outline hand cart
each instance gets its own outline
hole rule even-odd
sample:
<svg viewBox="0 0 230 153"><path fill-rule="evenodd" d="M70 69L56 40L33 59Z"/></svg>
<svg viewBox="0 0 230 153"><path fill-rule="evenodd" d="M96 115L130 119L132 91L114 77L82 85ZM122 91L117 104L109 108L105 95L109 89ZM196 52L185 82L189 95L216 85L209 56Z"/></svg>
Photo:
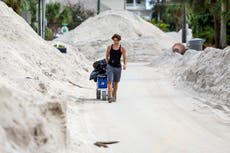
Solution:
<svg viewBox="0 0 230 153"><path fill-rule="evenodd" d="M97 78L97 82L96 97L98 99L107 100L108 95L107 82L107 75L98 75Z"/></svg>

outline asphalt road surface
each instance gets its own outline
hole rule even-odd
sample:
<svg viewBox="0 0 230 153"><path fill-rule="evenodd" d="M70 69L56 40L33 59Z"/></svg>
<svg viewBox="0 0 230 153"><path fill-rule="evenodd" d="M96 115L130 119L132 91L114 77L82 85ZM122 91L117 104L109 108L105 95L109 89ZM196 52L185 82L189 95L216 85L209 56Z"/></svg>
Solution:
<svg viewBox="0 0 230 153"><path fill-rule="evenodd" d="M72 103L68 104L69 144L69 148L70 152L81 153L230 153L230 125L221 122L209 111L204 108L200 108L195 104L200 102L191 94L187 93L181 89L177 89L167 75L158 71L154 68L149 67L145 64L129 64L127 71L122 73L122 80L119 87L118 99L116 103L109 103L102 101L95 101L95 91L89 92L87 98L82 98L80 103ZM92 144L97 141L118 141L120 143L109 145L109 148L98 148Z"/></svg>

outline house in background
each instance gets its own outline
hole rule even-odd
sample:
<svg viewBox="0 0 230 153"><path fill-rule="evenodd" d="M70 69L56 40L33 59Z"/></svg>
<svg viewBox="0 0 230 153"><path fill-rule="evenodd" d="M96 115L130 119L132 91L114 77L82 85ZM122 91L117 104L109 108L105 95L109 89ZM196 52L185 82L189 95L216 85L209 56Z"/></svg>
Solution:
<svg viewBox="0 0 230 153"><path fill-rule="evenodd" d="M124 10L125 8L125 0L100 0L101 2L101 4L103 4L113 10Z"/></svg>
<svg viewBox="0 0 230 153"><path fill-rule="evenodd" d="M145 17L145 18L150 20L152 15L152 11L155 3L155 0L126 0L125 5L125 9L129 11L133 12L139 16Z"/></svg>
<svg viewBox="0 0 230 153"><path fill-rule="evenodd" d="M150 20L152 16L153 8L156 1L157 0L101 0L101 3L105 5L111 9L116 10L127 10L132 12L139 16L141 16L145 18Z"/></svg>
<svg viewBox="0 0 230 153"><path fill-rule="evenodd" d="M138 15L146 18L147 19L151 19L152 13L153 8L155 3L157 0L100 0L101 4L101 12L112 9L113 10L127 10L133 12ZM98 0L45 0L48 2L46 3L54 2L58 2L64 5L71 4L81 3L84 7L85 8L92 11L97 12L97 4Z"/></svg>
<svg viewBox="0 0 230 153"><path fill-rule="evenodd" d="M46 0L46 3L52 3L57 2L63 5L71 5L80 4L84 9L89 10L95 13L97 12L97 4L98 0ZM107 1L105 0L100 0L101 2L101 7L100 5L101 12L108 10L112 9L111 8L105 5L102 1ZM107 0L109 1L111 0ZM118 1L116 0L114 0L116 1ZM121 0L118 0L119 1Z"/></svg>

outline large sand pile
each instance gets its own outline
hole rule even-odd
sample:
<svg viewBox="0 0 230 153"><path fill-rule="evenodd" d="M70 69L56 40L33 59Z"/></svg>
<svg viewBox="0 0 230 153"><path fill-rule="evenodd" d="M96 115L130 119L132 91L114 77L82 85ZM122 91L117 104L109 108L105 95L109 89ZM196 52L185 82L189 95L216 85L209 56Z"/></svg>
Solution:
<svg viewBox="0 0 230 153"><path fill-rule="evenodd" d="M152 63L152 65L159 66L165 70L173 73L176 78L178 85L183 88L187 88L192 87L193 90L197 92L200 96L204 97L202 101L214 107L222 108L223 109L229 107L230 109L230 47L223 50L211 48L206 48L204 51L200 52L192 50L188 50L183 56L178 54L174 54L171 50L166 52L159 57L155 58ZM183 82L183 84L180 83Z"/></svg>
<svg viewBox="0 0 230 153"><path fill-rule="evenodd" d="M108 45L112 44L111 37L114 33L119 33L122 37L122 44L127 47L128 53L128 60L147 60L156 55L160 53L163 49L167 49L171 47L173 43L172 39L159 29L141 18L130 12L126 11L105 11L97 16L90 18L83 23L75 29L67 33L56 40L55 41L65 42L74 46L78 47L80 51L84 53L89 59L95 59L99 58L104 57Z"/></svg>
<svg viewBox="0 0 230 153"><path fill-rule="evenodd" d="M84 56L75 49L69 46L68 54L62 54L56 49L40 38L22 18L15 13L12 9L7 7L4 3L0 1L0 44L1 48L0 61L0 120L0 153L44 153L61 152L65 147L67 137L67 133L65 119L65 102L73 100L81 94L87 84L80 83L83 78L88 79L88 68L87 61ZM68 82L76 83L75 85ZM84 88L80 89L81 85Z"/></svg>
<svg viewBox="0 0 230 153"><path fill-rule="evenodd" d="M206 48L203 52L189 51L185 54L185 55L178 63L178 73L180 76L181 80L185 81L190 84L193 88L195 90L199 92L206 92L211 98L220 99L223 103L224 104L230 107L230 47L227 48L223 50L211 48Z"/></svg>

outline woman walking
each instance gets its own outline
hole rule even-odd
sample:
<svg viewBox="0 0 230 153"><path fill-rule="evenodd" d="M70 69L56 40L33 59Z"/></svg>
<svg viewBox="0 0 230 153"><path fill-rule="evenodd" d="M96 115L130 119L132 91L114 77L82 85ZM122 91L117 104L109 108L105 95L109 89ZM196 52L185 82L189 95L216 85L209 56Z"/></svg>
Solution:
<svg viewBox="0 0 230 153"><path fill-rule="evenodd" d="M106 54L107 69L108 87L108 99L109 103L114 102L116 102L117 96L118 84L120 81L122 68L121 61L121 56L123 56L123 70L126 70L127 61L126 58L126 49L120 44L121 36L117 34L114 34L112 38L113 42L113 44L109 46L108 46ZM114 91L113 88L113 84L114 86Z"/></svg>

